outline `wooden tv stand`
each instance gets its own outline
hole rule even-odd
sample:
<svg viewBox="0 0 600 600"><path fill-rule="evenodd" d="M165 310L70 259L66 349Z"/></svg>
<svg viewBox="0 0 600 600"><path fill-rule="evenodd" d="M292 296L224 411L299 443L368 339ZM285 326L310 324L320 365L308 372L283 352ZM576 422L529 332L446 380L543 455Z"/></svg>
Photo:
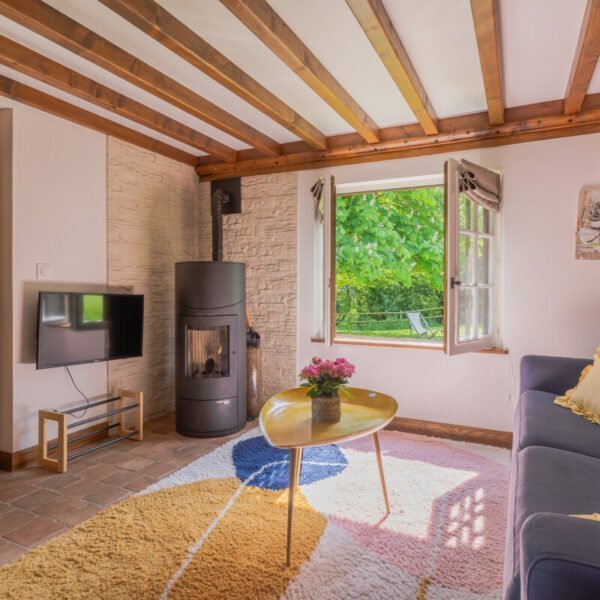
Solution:
<svg viewBox="0 0 600 600"><path fill-rule="evenodd" d="M126 438L141 441L143 437L143 392L121 390L117 396L112 397L62 411L56 410L39 410L39 432L38 461L40 466L62 473L67 471L68 460L73 459ZM68 444L77 441L105 432L109 433L113 428L117 428L117 435L92 447L86 448L69 456L68 449ZM118 408L114 408L104 413L91 417L68 423L69 416L78 411L113 402L119 403ZM68 430L72 428L108 417L113 415L119 415L117 423L107 423L104 427L84 433L76 433L72 436L68 437ZM48 433L47 426L49 420L58 423L58 438L55 444L48 445ZM132 430L125 427L125 417L127 412L135 410L135 426ZM58 450L58 458L49 458L48 452L54 449ZM126 404L131 399L132 403Z"/></svg>

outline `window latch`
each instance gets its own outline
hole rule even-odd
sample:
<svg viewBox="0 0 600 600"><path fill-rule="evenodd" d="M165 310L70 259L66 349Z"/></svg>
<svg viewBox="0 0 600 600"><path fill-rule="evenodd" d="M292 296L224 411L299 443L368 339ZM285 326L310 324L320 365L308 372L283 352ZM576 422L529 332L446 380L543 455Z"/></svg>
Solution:
<svg viewBox="0 0 600 600"><path fill-rule="evenodd" d="M453 289L462 285L462 283L461 281L456 279L453 277L452 276L450 281L451 287L451 289Z"/></svg>

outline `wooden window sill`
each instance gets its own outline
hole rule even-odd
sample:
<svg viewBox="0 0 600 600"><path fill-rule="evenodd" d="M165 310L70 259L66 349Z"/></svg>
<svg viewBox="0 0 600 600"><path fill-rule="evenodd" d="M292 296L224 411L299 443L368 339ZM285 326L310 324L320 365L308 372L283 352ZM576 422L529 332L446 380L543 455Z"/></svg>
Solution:
<svg viewBox="0 0 600 600"><path fill-rule="evenodd" d="M435 350L443 351L443 344L441 343L424 342L420 343L416 342L410 342L394 339L379 339L335 337L334 344L361 345L387 347L398 347Z"/></svg>
<svg viewBox="0 0 600 600"><path fill-rule="evenodd" d="M509 350L505 348L502 348L496 347L494 348L489 348L476 351L479 353L488 354L508 355L509 354Z"/></svg>
<svg viewBox="0 0 600 600"><path fill-rule="evenodd" d="M334 339L334 344L349 345L359 345L379 347L409 348L414 349L444 351L443 343L428 343L427 342L417 343L405 342L398 340L369 339L365 338L348 338L338 337ZM477 353L490 354L507 355L509 351L503 348L488 348L476 351ZM310 340L314 343L324 343L324 340L316 338Z"/></svg>

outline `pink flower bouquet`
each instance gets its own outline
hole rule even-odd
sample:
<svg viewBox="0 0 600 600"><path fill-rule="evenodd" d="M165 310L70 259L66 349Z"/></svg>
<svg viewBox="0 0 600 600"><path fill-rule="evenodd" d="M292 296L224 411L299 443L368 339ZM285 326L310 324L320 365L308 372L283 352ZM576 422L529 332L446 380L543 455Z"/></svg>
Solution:
<svg viewBox="0 0 600 600"><path fill-rule="evenodd" d="M348 381L355 371L355 366L350 363L344 358L339 358L333 361L314 357L309 365L302 369L300 376L301 380L307 380L301 386L309 388L307 393L312 399L320 396L327 397L337 396L339 391L345 389Z"/></svg>

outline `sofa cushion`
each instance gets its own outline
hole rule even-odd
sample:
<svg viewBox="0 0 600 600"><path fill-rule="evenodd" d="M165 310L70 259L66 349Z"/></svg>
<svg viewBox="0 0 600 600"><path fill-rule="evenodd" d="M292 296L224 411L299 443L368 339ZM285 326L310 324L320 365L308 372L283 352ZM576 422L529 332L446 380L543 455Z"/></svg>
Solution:
<svg viewBox="0 0 600 600"><path fill-rule="evenodd" d="M516 411L514 433L515 437L514 446L515 451L532 446L543 446L565 450L594 457L600 459L600 426L589 421L553 403L556 395L546 392L531 390L523 393L520 400L518 410Z"/></svg>
<svg viewBox="0 0 600 600"><path fill-rule="evenodd" d="M507 533L507 556L506 567L511 569L512 575L506 572L506 600L515 600L520 598L520 581L519 570L520 550L519 533L524 522L530 515L541 512L554 513L567 515L597 512L600 505L600 459L552 448L533 446L522 449L515 458L513 465L516 486L511 499L512 504L510 508L511 516Z"/></svg>
<svg viewBox="0 0 600 600"><path fill-rule="evenodd" d="M585 368L582 372L578 383L576 387L567 391L564 396L557 397L554 403L571 410L576 414L581 416L600 426L600 346L594 356L594 364Z"/></svg>
<svg viewBox="0 0 600 600"><path fill-rule="evenodd" d="M598 600L600 587L600 557L598 551L600 547L600 522L593 522L554 513L536 513L525 520L520 533L520 552L521 598L529 600Z"/></svg>

